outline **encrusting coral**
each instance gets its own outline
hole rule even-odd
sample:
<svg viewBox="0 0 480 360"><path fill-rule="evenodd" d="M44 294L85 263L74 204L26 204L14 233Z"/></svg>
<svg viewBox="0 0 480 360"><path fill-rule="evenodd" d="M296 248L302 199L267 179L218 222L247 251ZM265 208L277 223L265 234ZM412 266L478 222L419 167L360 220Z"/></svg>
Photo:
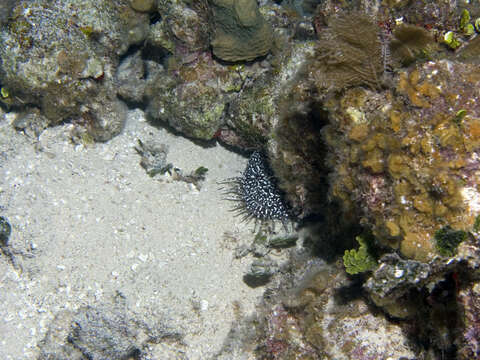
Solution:
<svg viewBox="0 0 480 360"><path fill-rule="evenodd" d="M376 93L360 88L348 89L340 100L330 99L326 104L330 111L332 121L325 130L325 139L330 147L329 162L334 170L332 177L331 196L341 201L346 212L359 209L364 223L372 227L375 236L386 246L399 249L405 257L425 261L433 257L436 252L434 237L436 231L447 225L456 230L470 231L480 210L480 193L478 187L480 172L480 108L475 100L475 93L480 81L480 69L476 66L443 60L418 65L400 73L394 89Z"/></svg>

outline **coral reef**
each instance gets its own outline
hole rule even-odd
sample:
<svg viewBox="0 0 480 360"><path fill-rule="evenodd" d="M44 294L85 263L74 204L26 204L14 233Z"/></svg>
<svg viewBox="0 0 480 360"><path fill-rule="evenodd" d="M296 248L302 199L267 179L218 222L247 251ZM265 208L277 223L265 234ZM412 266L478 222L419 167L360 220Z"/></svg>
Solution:
<svg viewBox="0 0 480 360"><path fill-rule="evenodd" d="M145 39L148 28L147 17L132 10L125 1L111 2L71 1L55 2L37 0L31 2L25 1L19 2L14 9L8 23L0 32L1 51L0 82L7 96L1 96L0 101L9 108L22 108L26 105L38 107L52 125L68 119L82 123L88 117L94 138L101 141L108 140L122 129L125 116L124 107L117 103L113 81L112 69L116 66L119 55L125 53L130 46Z"/></svg>
<svg viewBox="0 0 480 360"><path fill-rule="evenodd" d="M478 84L478 66L442 60L437 62L429 62L399 73L394 90L401 96L396 97L392 90L376 93L363 89L351 89L338 101L333 99L326 103L331 112L332 123L325 128L325 138L330 147L329 162L334 170L332 175L331 196L341 201L346 212L360 210L365 222L372 226L375 236L386 246L399 249L404 256L423 261L430 259L436 254L434 233L447 224L456 230L470 230L480 209L478 205L478 144L476 130L480 109L475 101L474 89Z"/></svg>
<svg viewBox="0 0 480 360"><path fill-rule="evenodd" d="M291 359L376 359L398 358L417 359L421 354L407 338L401 326L391 323L381 314L371 312L366 301L359 296L358 283L348 278L340 265L327 265L317 260L297 262L293 260L294 267L289 269L294 275L282 279L280 284L272 285L264 297L263 303L258 309L258 316L254 319L248 318L238 325L237 332L231 332L238 338L245 337L241 346L248 346L249 341L256 344L256 354L258 358L282 360ZM240 329L256 328L255 336L248 332L238 333ZM228 342L229 351L238 351L238 346Z"/></svg>
<svg viewBox="0 0 480 360"><path fill-rule="evenodd" d="M230 182L232 198L245 218L287 224L293 213L306 222L314 223L308 235L297 242L297 236L268 238L259 232L252 245L238 250L236 255L267 256L275 247L304 246L334 263L296 272L294 259L286 268L268 258L254 261L244 279L251 287L270 283L258 329L259 356L276 359L299 358L422 358L428 351L466 358L479 357L478 224L480 209L480 111L478 104L480 36L474 34L480 12L478 4L466 3L462 9L452 1L341 1L169 0L61 1L33 0L0 4L0 85L0 98L3 108L22 111L12 125L34 139L48 126L71 120L76 129L71 138L78 142L106 141L122 130L127 105L144 108L152 121L157 120L188 137L209 141L213 139L253 153L242 176ZM145 345L137 342L119 316L88 309L75 315L79 328L61 334L63 340L69 335L73 349L61 350L89 357L134 357ZM169 173L173 179L199 184L208 170L202 167L186 175L166 162L166 148L140 142L137 150L147 174ZM117 339L119 352L104 354L99 349L107 337ZM361 246L355 251L355 235L369 229L375 239L356 237ZM13 251L4 246L0 250L14 261ZM110 323L121 323L120 329L108 330ZM412 329L403 320L416 319ZM45 348L45 358L56 351ZM75 316L69 314L68 330ZM128 339L118 339L123 330ZM449 330L449 316L454 328Z"/></svg>
<svg viewBox="0 0 480 360"><path fill-rule="evenodd" d="M233 62L242 61L249 61L265 55L270 51L272 43L272 29L259 12L256 0L212 0L211 3L213 7L215 27L215 36L211 43L213 54L220 59Z"/></svg>

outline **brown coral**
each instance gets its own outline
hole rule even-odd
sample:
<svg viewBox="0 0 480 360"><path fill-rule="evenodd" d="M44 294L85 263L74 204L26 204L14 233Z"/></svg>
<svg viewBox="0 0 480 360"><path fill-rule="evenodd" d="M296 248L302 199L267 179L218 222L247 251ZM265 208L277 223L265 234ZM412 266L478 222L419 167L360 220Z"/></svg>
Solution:
<svg viewBox="0 0 480 360"><path fill-rule="evenodd" d="M384 61L378 28L373 19L366 14L354 13L352 14L343 14L330 20L328 28L322 31L312 66L312 72L320 89L329 89L340 90L347 87L361 85L365 85L372 88L380 88L382 75L384 70Z"/></svg>
<svg viewBox="0 0 480 360"><path fill-rule="evenodd" d="M272 42L272 30L270 24L266 22L259 11L256 0L212 0L214 12L215 30L215 36L211 43L212 48L214 55L223 60L232 62L253 60L258 57L266 55L270 50Z"/></svg>

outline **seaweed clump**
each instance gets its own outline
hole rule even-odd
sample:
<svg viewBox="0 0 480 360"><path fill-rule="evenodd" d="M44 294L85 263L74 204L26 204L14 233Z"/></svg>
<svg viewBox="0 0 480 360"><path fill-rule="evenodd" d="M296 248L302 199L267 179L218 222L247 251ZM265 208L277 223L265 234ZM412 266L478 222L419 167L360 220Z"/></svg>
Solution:
<svg viewBox="0 0 480 360"><path fill-rule="evenodd" d="M377 261L373 255L373 251L371 243L372 242L372 238L365 236L357 236L356 239L361 246L357 249L346 250L343 257L344 266L347 273L353 275L373 270L377 265Z"/></svg>

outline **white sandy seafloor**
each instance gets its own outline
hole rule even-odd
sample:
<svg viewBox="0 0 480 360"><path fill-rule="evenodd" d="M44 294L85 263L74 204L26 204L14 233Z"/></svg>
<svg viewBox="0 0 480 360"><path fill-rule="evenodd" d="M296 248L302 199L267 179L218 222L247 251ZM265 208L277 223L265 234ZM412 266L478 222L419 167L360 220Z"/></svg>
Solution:
<svg viewBox="0 0 480 360"><path fill-rule="evenodd" d="M233 204L223 199L216 181L239 175L246 163L246 159L219 146L204 148L147 123L141 110L130 111L124 132L107 143L88 146L75 145L69 140L69 124L44 130L38 141L14 130L11 125L15 115L0 113L0 216L6 217L12 225L11 248L16 254L17 270L5 254L0 254L0 359L36 359L39 355L38 343L44 336L56 314L64 310L76 310L86 305L99 306L112 303L112 298L120 293L131 312L158 320L184 335L183 344L167 348L160 343L150 351L157 359L206 359L218 352L234 320L238 304L245 314L252 312L263 288L251 289L241 280L251 260L233 258L232 244L225 243L224 232L232 232L246 237L251 236L252 225L244 224L229 211ZM203 166L209 170L200 191L185 182L167 181L150 178L139 164L140 157L134 149L138 139L154 139L169 146L167 161L187 172Z"/></svg>

